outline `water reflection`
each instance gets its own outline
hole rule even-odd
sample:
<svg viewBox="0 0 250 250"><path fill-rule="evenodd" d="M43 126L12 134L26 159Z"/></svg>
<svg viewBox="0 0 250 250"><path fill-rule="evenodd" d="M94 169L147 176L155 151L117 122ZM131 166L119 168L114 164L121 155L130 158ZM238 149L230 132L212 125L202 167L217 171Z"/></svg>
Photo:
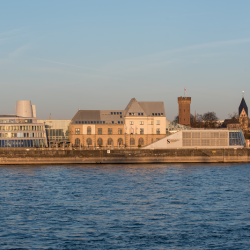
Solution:
<svg viewBox="0 0 250 250"><path fill-rule="evenodd" d="M45 249L134 249L194 249L213 248L224 249L248 249L250 227L249 184L249 164L137 164L122 165L83 165L37 166L0 166L0 248Z"/></svg>

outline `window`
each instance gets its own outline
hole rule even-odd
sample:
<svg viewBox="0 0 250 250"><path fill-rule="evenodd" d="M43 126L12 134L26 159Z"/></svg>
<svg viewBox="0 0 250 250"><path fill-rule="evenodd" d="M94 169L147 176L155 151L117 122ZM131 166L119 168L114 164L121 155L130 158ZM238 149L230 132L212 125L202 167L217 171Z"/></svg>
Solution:
<svg viewBox="0 0 250 250"><path fill-rule="evenodd" d="M160 116L160 113L158 113L158 116Z"/></svg>
<svg viewBox="0 0 250 250"><path fill-rule="evenodd" d="M123 124L123 121L121 121L121 124Z"/></svg>
<svg viewBox="0 0 250 250"><path fill-rule="evenodd" d="M98 128L98 134L101 135L102 133L102 128Z"/></svg>
<svg viewBox="0 0 250 250"><path fill-rule="evenodd" d="M157 120L156 123L156 125L160 125L160 120Z"/></svg>
<svg viewBox="0 0 250 250"><path fill-rule="evenodd" d="M131 113L128 114L131 115Z"/></svg>
<svg viewBox="0 0 250 250"><path fill-rule="evenodd" d="M144 129L142 128L140 128L140 134L144 134Z"/></svg>
<svg viewBox="0 0 250 250"><path fill-rule="evenodd" d="M78 128L75 129L75 134L80 134L80 129Z"/></svg>
<svg viewBox="0 0 250 250"><path fill-rule="evenodd" d="M135 139L134 138L130 138L130 145L135 145Z"/></svg>
<svg viewBox="0 0 250 250"><path fill-rule="evenodd" d="M93 121L91 121L91 124L93 124Z"/></svg>
<svg viewBox="0 0 250 250"><path fill-rule="evenodd" d="M108 145L113 145L113 141L112 138L109 138L107 142Z"/></svg>
<svg viewBox="0 0 250 250"><path fill-rule="evenodd" d="M143 116L143 113L140 114Z"/></svg>
<svg viewBox="0 0 250 250"><path fill-rule="evenodd" d="M108 134L111 135L112 135L112 128L108 128Z"/></svg>
<svg viewBox="0 0 250 250"><path fill-rule="evenodd" d="M119 146L123 145L123 141L122 138L119 138L118 141L118 146Z"/></svg>
<svg viewBox="0 0 250 250"><path fill-rule="evenodd" d="M138 116L140 116L140 113L138 113Z"/></svg>
<svg viewBox="0 0 250 250"><path fill-rule="evenodd" d="M112 121L112 124L114 124L114 121Z"/></svg>
<svg viewBox="0 0 250 250"><path fill-rule="evenodd" d="M122 129L120 128L118 128L118 134L122 134Z"/></svg>
<svg viewBox="0 0 250 250"><path fill-rule="evenodd" d="M86 141L88 146L91 145L92 145L92 141L91 138L88 138L87 141Z"/></svg>
<svg viewBox="0 0 250 250"><path fill-rule="evenodd" d="M87 127L87 134L90 135L91 133L91 127Z"/></svg>
<svg viewBox="0 0 250 250"><path fill-rule="evenodd" d="M133 125L135 123L132 121L130 121L130 125Z"/></svg>
<svg viewBox="0 0 250 250"><path fill-rule="evenodd" d="M139 138L138 143L138 145L144 145L144 141L143 138Z"/></svg>
<svg viewBox="0 0 250 250"><path fill-rule="evenodd" d="M102 146L103 145L103 141L102 138L98 138L97 143L98 146Z"/></svg>
<svg viewBox="0 0 250 250"><path fill-rule="evenodd" d="M113 112L111 112L111 115L113 115Z"/></svg>
<svg viewBox="0 0 250 250"><path fill-rule="evenodd" d="M152 116L154 116L154 113L152 113Z"/></svg>
<svg viewBox="0 0 250 250"><path fill-rule="evenodd" d="M119 117L122 118L122 115Z"/></svg>
<svg viewBox="0 0 250 250"><path fill-rule="evenodd" d="M81 139L77 138L75 140L75 145L78 146L80 145L80 140Z"/></svg>
<svg viewBox="0 0 250 250"><path fill-rule="evenodd" d="M144 121L140 121L140 125L144 125Z"/></svg>
<svg viewBox="0 0 250 250"><path fill-rule="evenodd" d="M105 124L105 121L103 121L103 124Z"/></svg>
<svg viewBox="0 0 250 250"><path fill-rule="evenodd" d="M156 134L160 134L160 129L158 127L156 130Z"/></svg>
<svg viewBox="0 0 250 250"><path fill-rule="evenodd" d="M119 113L122 114L122 112Z"/></svg>
<svg viewBox="0 0 250 250"><path fill-rule="evenodd" d="M118 121L118 124L120 124L120 121Z"/></svg>
<svg viewBox="0 0 250 250"><path fill-rule="evenodd" d="M116 112L114 112L114 115L116 115Z"/></svg>

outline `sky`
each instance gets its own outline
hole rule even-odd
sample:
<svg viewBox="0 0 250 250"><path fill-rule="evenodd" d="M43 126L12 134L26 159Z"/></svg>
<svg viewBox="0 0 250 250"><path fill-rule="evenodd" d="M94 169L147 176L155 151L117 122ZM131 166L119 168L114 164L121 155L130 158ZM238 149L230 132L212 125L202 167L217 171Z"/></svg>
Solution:
<svg viewBox="0 0 250 250"><path fill-rule="evenodd" d="M14 114L16 100L30 100L36 107L38 119L48 119L51 112L52 119L71 119L79 109L124 109L132 97L140 101L164 101L166 118L171 121L178 113L177 97L184 95L184 88L192 99L191 113L215 112L220 120L227 118L229 113L237 112L242 96L242 90L247 104L250 105L250 0L235 1L225 0L150 0L99 0L52 0L35 1L31 0L0 0L0 79L1 89L0 114Z"/></svg>

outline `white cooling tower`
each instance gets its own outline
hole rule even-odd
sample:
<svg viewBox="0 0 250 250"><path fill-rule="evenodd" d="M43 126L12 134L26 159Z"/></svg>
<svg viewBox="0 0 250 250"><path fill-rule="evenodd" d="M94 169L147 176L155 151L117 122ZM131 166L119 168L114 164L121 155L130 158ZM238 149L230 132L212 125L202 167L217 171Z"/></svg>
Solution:
<svg viewBox="0 0 250 250"><path fill-rule="evenodd" d="M31 101L23 100L19 101L17 101L16 106L16 114L17 116L26 117L33 117L33 115Z"/></svg>

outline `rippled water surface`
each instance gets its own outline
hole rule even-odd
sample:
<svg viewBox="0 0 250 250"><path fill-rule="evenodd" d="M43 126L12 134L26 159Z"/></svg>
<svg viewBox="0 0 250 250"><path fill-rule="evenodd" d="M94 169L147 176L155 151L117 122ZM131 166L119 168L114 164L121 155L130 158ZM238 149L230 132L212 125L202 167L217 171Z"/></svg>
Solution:
<svg viewBox="0 0 250 250"><path fill-rule="evenodd" d="M249 188L250 164L184 164L178 165L160 164L142 165L75 165L53 166L0 166L0 249L250 249L250 192Z"/></svg>

